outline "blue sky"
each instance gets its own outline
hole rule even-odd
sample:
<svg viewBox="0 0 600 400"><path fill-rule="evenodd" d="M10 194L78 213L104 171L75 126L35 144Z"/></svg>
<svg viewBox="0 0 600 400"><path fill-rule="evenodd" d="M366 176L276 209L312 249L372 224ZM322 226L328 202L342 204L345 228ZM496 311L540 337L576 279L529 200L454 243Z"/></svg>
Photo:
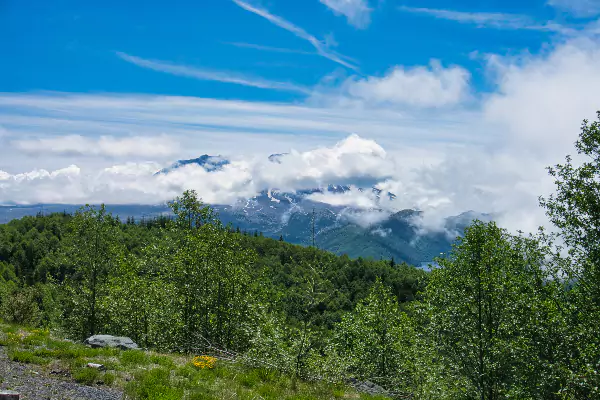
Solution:
<svg viewBox="0 0 600 400"><path fill-rule="evenodd" d="M506 226L532 230L545 220L537 205L537 197L553 189L544 167L561 161L576 139L581 120L593 118L600 104L600 0L475 1L407 0L310 0L84 1L0 0L0 97L0 203L162 202L189 188L198 190L208 203L229 203L268 188L292 189L368 178L399 197L386 211L407 208L425 209L433 227L440 217L469 210L498 213ZM207 154L222 155L234 161L221 172L212 175L190 166L168 177L154 178L154 172L175 160ZM330 203L367 206L370 201L357 191L341 197L320 200ZM268 163L269 153L291 152L283 164Z"/></svg>
<svg viewBox="0 0 600 400"><path fill-rule="evenodd" d="M2 91L18 92L38 90L167 94L230 99L290 101L303 99L300 93L252 88L247 86L187 78L143 69L118 57L119 52L149 60L156 60L214 72L223 72L312 87L331 74L368 76L384 74L391 66L400 65L408 67L427 64L431 58L439 59L445 65L459 64L471 72L475 89L486 89L481 60L472 54L513 54L528 51L536 55L558 32L541 27L548 22L577 28L582 22L542 1L423 1L419 0L353 1L366 7L362 13L367 22L357 23L317 0L293 1L272 0L239 2L224 0L178 1L120 1L108 0L104 2L3 0L0 10L0 36L9 39L0 44L3 56L0 71ZM274 24L264 17L243 8L243 4L259 8L294 25L321 41L332 40L331 51L354 59L348 63L356 66L356 71L317 54L317 49L307 40ZM455 11L454 20L425 11L448 10ZM490 18L479 25L468 20L487 14Z"/></svg>

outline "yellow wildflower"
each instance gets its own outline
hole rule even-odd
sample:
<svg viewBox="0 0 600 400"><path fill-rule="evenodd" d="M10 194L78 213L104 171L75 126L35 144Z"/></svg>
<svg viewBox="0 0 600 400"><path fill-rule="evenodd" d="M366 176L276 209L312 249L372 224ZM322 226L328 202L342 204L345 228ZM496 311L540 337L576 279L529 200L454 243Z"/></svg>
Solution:
<svg viewBox="0 0 600 400"><path fill-rule="evenodd" d="M205 355L201 356L196 356L193 360L193 365L201 369L210 369L214 368L217 358Z"/></svg>
<svg viewBox="0 0 600 400"><path fill-rule="evenodd" d="M24 337L24 335L23 334L8 332L7 334L7 338L9 342L18 343L20 343Z"/></svg>

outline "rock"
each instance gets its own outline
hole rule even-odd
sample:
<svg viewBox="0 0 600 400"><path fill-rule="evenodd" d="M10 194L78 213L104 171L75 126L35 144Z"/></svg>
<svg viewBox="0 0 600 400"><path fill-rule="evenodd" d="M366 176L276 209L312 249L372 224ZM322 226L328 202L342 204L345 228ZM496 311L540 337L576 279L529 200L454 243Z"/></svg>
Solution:
<svg viewBox="0 0 600 400"><path fill-rule="evenodd" d="M18 392L7 390L0 390L0 400L18 400L20 399L20 395Z"/></svg>
<svg viewBox="0 0 600 400"><path fill-rule="evenodd" d="M100 371L105 371L106 369L106 367L104 365L95 363L88 363L87 366L88 368L92 368L97 369Z"/></svg>
<svg viewBox="0 0 600 400"><path fill-rule="evenodd" d="M365 381L361 382L355 379L356 378L351 378L349 381L352 386L359 392L360 392L372 395L387 395L390 393L382 387L370 381Z"/></svg>
<svg viewBox="0 0 600 400"><path fill-rule="evenodd" d="M92 348L107 347L115 347L124 350L139 349L138 345L129 338L127 337L118 337L110 335L95 335L88 338L83 343L92 347Z"/></svg>
<svg viewBox="0 0 600 400"><path fill-rule="evenodd" d="M50 371L50 375L55 375L59 376L70 377L70 372L66 370L56 369L54 369Z"/></svg>

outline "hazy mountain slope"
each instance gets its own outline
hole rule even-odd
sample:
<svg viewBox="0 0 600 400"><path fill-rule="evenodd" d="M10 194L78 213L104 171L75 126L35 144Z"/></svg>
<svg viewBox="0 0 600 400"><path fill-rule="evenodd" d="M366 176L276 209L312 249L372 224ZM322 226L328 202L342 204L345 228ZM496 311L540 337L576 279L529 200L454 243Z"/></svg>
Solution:
<svg viewBox="0 0 600 400"><path fill-rule="evenodd" d="M312 244L313 204L315 211L314 217L315 243L319 248L331 251L337 254L348 254L351 258L368 257L388 259L394 258L398 262L403 261L417 265L423 262L430 261L441 253L449 251L455 237L447 232L460 233L476 215L460 216L447 219L447 231L420 233L412 218L416 215L416 211L406 210L392 215L380 223L365 228L345 218L346 209L339 207L331 207L320 203L304 202L296 203L290 202L284 206L280 203L272 208L264 198L249 200L247 204L232 206L215 206L221 220L225 223L252 233L258 231L269 237L278 238L282 236L286 241L297 244L308 245ZM62 212L73 213L81 206L75 205L36 205L34 206L0 206L0 222L4 222L27 215L34 215L38 213ZM107 205L107 209L124 220L131 215L139 222L160 215L169 214L169 209L165 206L135 205Z"/></svg>
<svg viewBox="0 0 600 400"><path fill-rule="evenodd" d="M324 187L300 190L292 193L267 188L253 198L241 199L230 205L212 205L222 222L252 233L256 231L273 238L283 237L288 242L304 245L311 245L313 236L313 220L315 243L318 247L339 254L346 254L352 257L367 257L389 259L393 258L399 262L403 261L416 265L429 261L441 253L448 252L454 239L474 218L489 219L489 216L470 212L448 218L439 231L421 231L418 227L419 212L414 210L403 210L391 215L384 214L381 210L336 206L311 200L314 193L331 194L342 194L352 190L371 192L377 201L384 196L393 201L395 194L382 192L375 188L352 189L348 186L331 184ZM81 206L75 205L57 205L48 204L28 206L0 206L0 223L24 216L40 213L61 212L73 213ZM169 214L169 208L165 205L132 205L107 205L108 210L122 219L133 216L137 222L160 215ZM198 165L210 173L226 168L230 161L220 156L203 155L195 159L179 160L168 167L156 172L156 174L168 174L173 170L191 165ZM272 163L280 163L285 154L275 154L268 158ZM368 220L369 213L376 216L379 222L367 224L363 220Z"/></svg>

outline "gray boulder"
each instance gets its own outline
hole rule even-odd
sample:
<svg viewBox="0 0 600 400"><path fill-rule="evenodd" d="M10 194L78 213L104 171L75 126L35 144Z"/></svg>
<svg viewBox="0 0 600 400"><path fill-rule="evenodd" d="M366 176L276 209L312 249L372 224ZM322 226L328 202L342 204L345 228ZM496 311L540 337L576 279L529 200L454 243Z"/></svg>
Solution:
<svg viewBox="0 0 600 400"><path fill-rule="evenodd" d="M351 378L347 381L359 392L364 393L371 395L381 395L386 396L390 394L390 393L380 386L370 381L359 381L355 378Z"/></svg>
<svg viewBox="0 0 600 400"><path fill-rule="evenodd" d="M124 350L139 349L138 345L134 342L128 337L118 337L110 335L95 335L88 338L83 343L93 348L105 347L109 347L118 348Z"/></svg>

